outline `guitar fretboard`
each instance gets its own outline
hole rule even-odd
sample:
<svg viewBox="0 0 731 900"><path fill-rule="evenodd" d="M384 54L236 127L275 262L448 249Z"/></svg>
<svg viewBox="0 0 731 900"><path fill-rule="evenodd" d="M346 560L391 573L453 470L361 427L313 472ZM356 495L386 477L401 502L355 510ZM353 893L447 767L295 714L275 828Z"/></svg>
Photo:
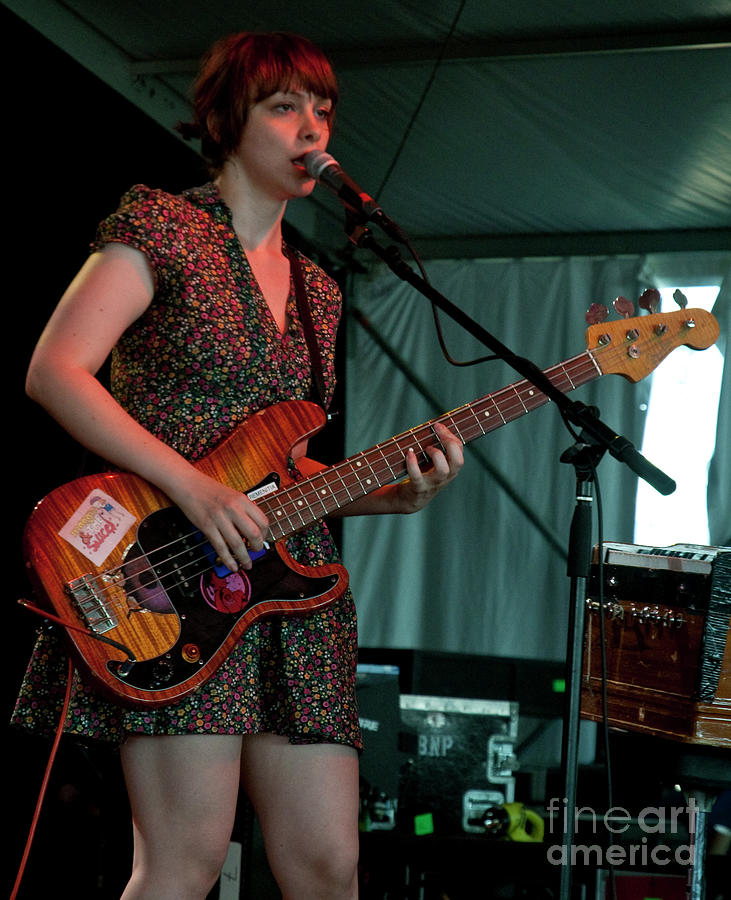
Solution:
<svg viewBox="0 0 731 900"><path fill-rule="evenodd" d="M442 422L466 444L483 436L549 402L549 398L528 380L522 380L464 405L353 456L336 465L296 483L258 504L269 517L271 537L275 540L287 537L347 504L405 476L405 453L411 447L419 459L428 460L426 448L440 444L434 426ZM553 386L566 393L603 375L591 351L587 351L544 371Z"/></svg>

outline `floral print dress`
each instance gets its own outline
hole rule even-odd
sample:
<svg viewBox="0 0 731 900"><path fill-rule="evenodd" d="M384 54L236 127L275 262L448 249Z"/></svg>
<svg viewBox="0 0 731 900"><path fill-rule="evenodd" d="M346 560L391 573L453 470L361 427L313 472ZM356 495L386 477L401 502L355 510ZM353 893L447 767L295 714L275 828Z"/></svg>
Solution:
<svg viewBox="0 0 731 900"><path fill-rule="evenodd" d="M93 249L99 250L108 242L123 242L145 253L155 277L155 295L149 309L124 333L112 355L111 388L116 399L150 431L193 461L207 454L245 418L279 401L309 399L311 388L309 355L292 288L288 302L288 328L280 334L234 231L230 211L212 183L175 196L139 185L125 195L118 211L100 225ZM153 710L122 707L99 696L75 674L65 731L90 738L121 743L127 734L248 734L266 731L288 736L293 743L338 742L361 748L355 697L357 648L355 606L349 591L327 609L300 616L267 618L249 627L213 678L181 702ZM43 630L35 646L13 714L14 723L46 734L56 729L66 688L66 656L60 635ZM330 400L334 382L334 349L341 304L338 286L319 268L299 254ZM317 524L287 540L289 551L301 562L310 566L335 560L337 554L324 524Z"/></svg>

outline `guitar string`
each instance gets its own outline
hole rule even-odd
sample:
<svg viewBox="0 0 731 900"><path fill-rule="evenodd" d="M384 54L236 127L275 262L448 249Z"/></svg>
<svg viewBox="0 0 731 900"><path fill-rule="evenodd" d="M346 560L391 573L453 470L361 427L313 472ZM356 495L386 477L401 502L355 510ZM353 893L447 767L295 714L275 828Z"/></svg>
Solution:
<svg viewBox="0 0 731 900"><path fill-rule="evenodd" d="M88 621L91 614L105 612L108 616L122 610L125 614L135 611L135 607L129 606L129 601L137 604L136 608L142 611L151 608L140 596L159 587L164 591L184 585L195 577L199 577L214 567L205 551L199 556L188 560L184 566L192 567L199 563L207 564L188 575L183 574L181 566L175 566L172 572L162 575L159 570L161 566L189 552L187 547L175 555L164 559L160 562L150 562L150 558L165 549L162 545L149 552L125 561L114 567L85 580L83 587L91 591L92 597L83 597L76 602L82 607ZM149 584L139 583L136 587L132 585L151 573L152 579ZM144 561L144 567L138 570L126 571L132 569L136 561ZM178 538L166 545L171 547L186 538ZM170 582L170 576L177 576L179 580ZM197 531L192 531L189 537L194 537ZM121 597L116 595L120 592L124 593Z"/></svg>
<svg viewBox="0 0 731 900"><path fill-rule="evenodd" d="M280 527L282 539L318 519L311 511L313 500L306 501L305 510L313 516L307 521L302 515L302 504L308 493L304 488L309 484L309 495L327 512L328 508L321 498L321 492L310 483L326 484L329 496L340 507L342 498L353 499L347 487L364 483L353 469L354 462L374 456L386 466L379 466L378 462L368 462L368 471L372 472L379 486L388 482L382 477L386 471L392 480L404 474L403 454L410 443L416 444L422 453L429 437L431 446L436 444L432 425L437 422L450 423L466 443L499 427L494 419L487 430L476 418L476 410L483 406L495 406L502 422L506 423L548 402L548 398L527 381L513 384L415 428L316 475L301 483L295 483L273 498L280 509L290 504L295 511L283 516L289 526L289 531L282 527L281 516L273 523ZM141 558L147 560L182 541L189 541L199 530L195 529L191 532L87 580L87 585L95 581L104 583L101 592L93 587L95 599L101 593L110 593L121 587L126 597L135 598L135 594L150 590L144 584L127 592L126 581L151 573L163 592L191 581L191 576L184 576L172 584L164 584L157 570L161 563L151 563L145 568L127 574L123 570ZM596 367L591 351L587 350L579 356L546 370L547 377L564 376L568 381L570 390L576 386L567 370L572 369L575 378L583 369L591 373ZM214 568L204 550L202 556L188 560L186 567L208 559L209 565L195 572L195 578ZM339 473L340 468L355 476L355 481L346 482ZM108 608L110 601L99 599L97 610ZM340 492L326 481L341 481L343 486ZM124 600L112 597L111 604L124 606ZM516 398L518 402L501 401L502 396ZM186 545L176 556L191 552ZM169 564L175 559L175 555L161 561ZM177 566L170 575L181 575ZM145 608L144 602L135 601L141 609ZM384 452L384 447L394 447L394 451ZM266 509L270 503L264 502L259 505ZM299 495L299 499L289 499L289 495ZM123 578L121 584L118 576L121 570ZM396 460L398 465L391 464L390 459ZM87 603L88 611L95 608ZM460 425L460 417L467 421ZM301 521L295 527L296 517Z"/></svg>

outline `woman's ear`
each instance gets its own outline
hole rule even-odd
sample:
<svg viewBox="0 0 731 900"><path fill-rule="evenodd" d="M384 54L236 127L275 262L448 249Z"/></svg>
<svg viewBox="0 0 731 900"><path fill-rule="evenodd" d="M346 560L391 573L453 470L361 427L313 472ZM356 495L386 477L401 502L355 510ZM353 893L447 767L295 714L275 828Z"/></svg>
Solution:
<svg viewBox="0 0 731 900"><path fill-rule="evenodd" d="M206 128L210 136L216 143L220 143L220 135L221 131L219 118L217 114L210 111L206 117Z"/></svg>

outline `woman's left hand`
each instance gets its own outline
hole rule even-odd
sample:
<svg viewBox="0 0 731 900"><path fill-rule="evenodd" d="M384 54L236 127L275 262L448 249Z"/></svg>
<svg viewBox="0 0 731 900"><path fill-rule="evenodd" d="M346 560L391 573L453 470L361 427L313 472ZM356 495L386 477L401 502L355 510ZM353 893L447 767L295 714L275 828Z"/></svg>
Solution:
<svg viewBox="0 0 731 900"><path fill-rule="evenodd" d="M464 463L463 444L446 426L436 422L434 429L441 445L431 446L425 450L431 460L431 466L423 471L413 450L408 450L406 456L406 465L409 478L395 486L395 500L398 512L411 513L421 510L450 482L456 477Z"/></svg>
<svg viewBox="0 0 731 900"><path fill-rule="evenodd" d="M450 482L456 477L464 462L462 441L443 425L435 423L435 431L440 443L426 450L432 463L422 471L414 451L408 451L405 459L408 478L396 484L389 484L347 504L331 513L334 517L361 515L390 514L404 514L416 512L422 509ZM302 475L309 476L321 471L326 467L302 455L294 458Z"/></svg>

